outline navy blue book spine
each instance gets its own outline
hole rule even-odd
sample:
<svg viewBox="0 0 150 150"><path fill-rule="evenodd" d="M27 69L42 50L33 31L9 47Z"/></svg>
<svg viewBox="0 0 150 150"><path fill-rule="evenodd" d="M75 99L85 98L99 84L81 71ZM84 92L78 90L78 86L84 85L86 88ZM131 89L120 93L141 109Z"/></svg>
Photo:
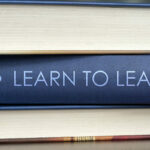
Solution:
<svg viewBox="0 0 150 150"><path fill-rule="evenodd" d="M143 109L150 108L150 105L0 105L0 110L45 110L49 109L53 110L62 109L138 109L142 108Z"/></svg>
<svg viewBox="0 0 150 150"><path fill-rule="evenodd" d="M12 55L6 56L0 56L0 106L29 105L49 105L57 105L70 105L74 106L85 105L131 105L145 105L150 104L150 69L149 67L150 55L33 55Z"/></svg>
<svg viewBox="0 0 150 150"><path fill-rule="evenodd" d="M129 0L131 1L123 0L0 0L0 4L38 4L42 5L40 4L49 5L77 5L94 6L104 6L115 7L113 6L118 7L150 7L150 2L147 0Z"/></svg>

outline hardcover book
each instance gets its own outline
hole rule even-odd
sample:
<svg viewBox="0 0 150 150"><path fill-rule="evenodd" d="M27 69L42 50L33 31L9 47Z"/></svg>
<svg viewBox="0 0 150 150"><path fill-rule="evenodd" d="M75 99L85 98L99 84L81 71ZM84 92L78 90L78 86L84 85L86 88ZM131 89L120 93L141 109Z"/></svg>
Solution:
<svg viewBox="0 0 150 150"><path fill-rule="evenodd" d="M6 144L11 143L31 143L48 142L52 143L59 142L81 142L104 141L109 141L146 140L150 140L150 127L149 129L150 122L149 117L150 109L90 109L92 110L86 109L82 110L45 110L13 111L0 111L0 117L2 121L0 131L0 143Z"/></svg>
<svg viewBox="0 0 150 150"><path fill-rule="evenodd" d="M145 105L149 106L150 102L150 96L149 92L150 84L150 72L149 67L147 67L150 57L150 55L29 55L19 55L7 55L3 56L0 56L0 94L1 92L0 101L0 109L9 108L9 106L17 106L21 105L27 108L27 106L38 106L39 108L45 105L47 109L49 105L54 107L52 108L60 108L60 106L63 108L68 108L72 106L75 108L80 108L84 105L85 108L95 107L96 108L102 108L106 105L127 105L126 108L129 105Z"/></svg>
<svg viewBox="0 0 150 150"><path fill-rule="evenodd" d="M80 5L97 6L122 6L127 7L125 6L132 7L150 7L150 1L148 0L129 0L131 1L123 0L0 0L0 4L41 4L58 5Z"/></svg>
<svg viewBox="0 0 150 150"><path fill-rule="evenodd" d="M86 53L90 54L105 53L149 53L150 41L149 34L150 36L150 16L149 1L103 1L49 1L51 0L43 1L35 0L31 1L21 0L1 0L0 11L0 54L41 54L45 53L54 54L77 54ZM109 7L79 6L72 6L76 4L87 5L98 5L115 6L119 5L126 6L142 6L140 7ZM23 3L36 3L63 4L61 5L17 5ZM9 5L5 3L14 3L14 5ZM67 6L68 3L70 6ZM143 6L148 8L141 7Z"/></svg>

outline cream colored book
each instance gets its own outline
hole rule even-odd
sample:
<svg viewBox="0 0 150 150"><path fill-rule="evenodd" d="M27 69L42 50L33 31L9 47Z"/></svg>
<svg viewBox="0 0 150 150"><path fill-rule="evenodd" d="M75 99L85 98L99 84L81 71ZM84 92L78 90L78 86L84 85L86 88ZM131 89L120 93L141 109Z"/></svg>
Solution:
<svg viewBox="0 0 150 150"><path fill-rule="evenodd" d="M107 136L100 140L106 140L111 141L112 139L108 138L111 136L116 137L114 136L134 135L136 138L136 135L147 135L149 140L150 130L150 121L149 117L150 113L150 109L92 109L80 109L76 110L40 110L18 111L1 111L0 114L1 121L0 126L0 143L4 141L8 142L13 140L20 141L22 138L25 142L29 140L31 143L33 138L37 142L48 141L54 138L54 141L59 141L59 138L64 138L64 141L67 141L68 137L74 137L77 141L88 140L92 141L95 139L87 139L92 138L96 136ZM128 137L123 137L124 141L128 139ZM43 139L47 137L49 139Z"/></svg>
<svg viewBox="0 0 150 150"><path fill-rule="evenodd" d="M110 53L149 53L150 47L150 8L139 8L100 7L76 6L33 5L0 5L0 54L58 54L74 54L79 53L77 54L89 53L93 54Z"/></svg>

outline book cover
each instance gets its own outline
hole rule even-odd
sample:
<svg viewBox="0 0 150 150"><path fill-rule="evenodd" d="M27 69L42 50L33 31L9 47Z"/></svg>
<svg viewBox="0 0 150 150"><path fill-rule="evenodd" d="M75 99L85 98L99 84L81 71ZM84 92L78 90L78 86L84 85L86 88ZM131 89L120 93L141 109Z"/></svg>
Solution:
<svg viewBox="0 0 150 150"><path fill-rule="evenodd" d="M0 110L46 110L50 109L51 110L55 110L60 109L58 110L65 109L129 109L133 108L131 109L146 108L150 108L150 105L109 105L111 104L107 105L48 105L50 104L46 105L30 105L32 104L28 105L13 105L9 104L11 105L0 105Z"/></svg>
<svg viewBox="0 0 150 150"><path fill-rule="evenodd" d="M18 143L16 144L21 143L48 143L65 142L86 142L103 141L125 141L142 140L150 140L150 135L126 135L122 136L122 135L120 136L90 136L68 137L49 137L33 138L22 138L12 139L14 138L6 139L0 139L0 144L13 144Z"/></svg>
<svg viewBox="0 0 150 150"><path fill-rule="evenodd" d="M41 4L58 5L80 5L97 6L117 6L121 7L119 6L126 7L150 7L150 4L148 0L133 0L129 1L125 0L118 1L120 0L74 0L76 1L72 0L0 0L0 3L3 4Z"/></svg>

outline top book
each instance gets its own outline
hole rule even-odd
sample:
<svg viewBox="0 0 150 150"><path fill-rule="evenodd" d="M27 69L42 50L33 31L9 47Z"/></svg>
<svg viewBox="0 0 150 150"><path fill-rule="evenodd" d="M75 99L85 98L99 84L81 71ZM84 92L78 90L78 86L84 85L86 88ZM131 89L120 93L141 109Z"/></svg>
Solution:
<svg viewBox="0 0 150 150"><path fill-rule="evenodd" d="M117 53L149 53L150 47L150 18L150 1L135 1L133 0L129 2L125 1L93 1L95 0L89 1L67 1L58 1L42 0L44 1L36 0L19 0L0 0L1 5L0 6L0 54L33 54L38 53L42 54L46 53L53 54L59 53L63 54L70 53ZM56 5L15 5L17 4L32 4L54 4ZM101 7L89 6L91 5L101 5ZM90 5L88 6L78 6L80 5ZM114 6L112 7L102 7L104 6ZM14 5L6 5L9 3ZM125 7L119 7L121 6L127 6ZM132 7L126 7L128 6L134 6ZM77 6L70 6L75 5Z"/></svg>

